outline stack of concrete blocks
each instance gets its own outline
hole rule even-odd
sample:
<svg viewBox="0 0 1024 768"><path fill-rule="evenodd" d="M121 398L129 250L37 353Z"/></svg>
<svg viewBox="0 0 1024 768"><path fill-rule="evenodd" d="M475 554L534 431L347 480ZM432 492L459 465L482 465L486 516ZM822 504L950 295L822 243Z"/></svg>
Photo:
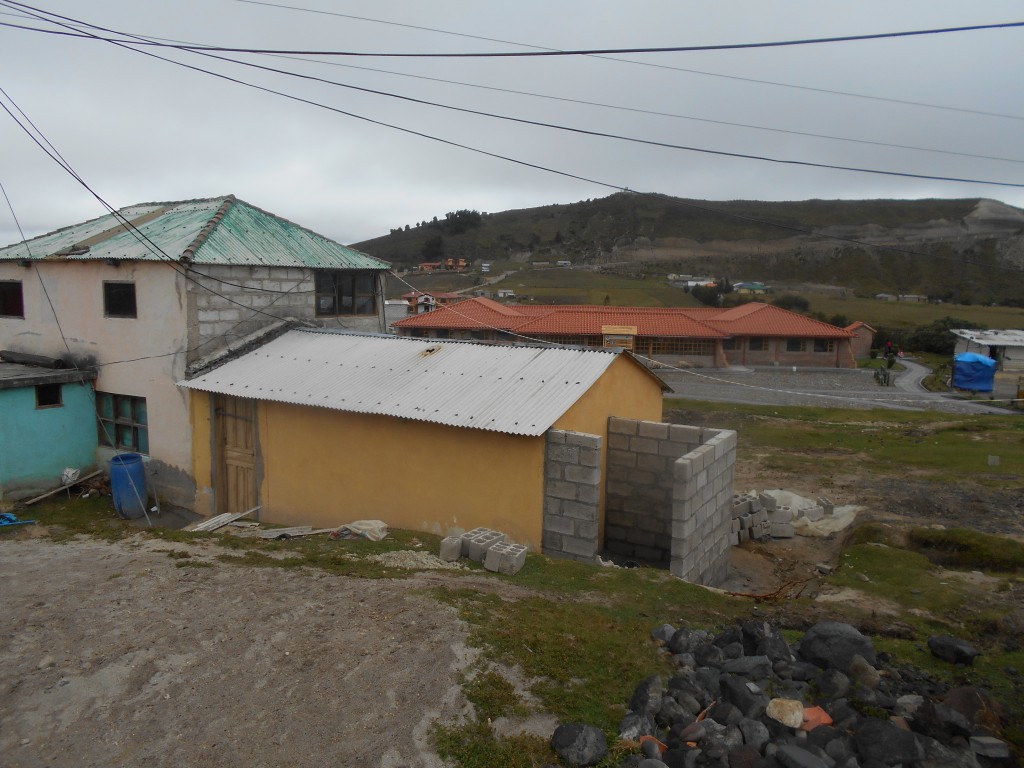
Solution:
<svg viewBox="0 0 1024 768"><path fill-rule="evenodd" d="M443 560L453 562L463 557L482 563L487 570L513 575L519 572L525 563L527 547L509 542L505 533L481 527L464 533L460 536L448 536L441 540L439 557Z"/></svg>
<svg viewBox="0 0 1024 768"><path fill-rule="evenodd" d="M598 552L600 533L601 464L603 440L600 436L551 428L546 434L545 455L545 477L542 549L545 554L593 563Z"/></svg>
<svg viewBox="0 0 1024 768"><path fill-rule="evenodd" d="M731 530L732 528L732 545L738 545L750 540L757 541L769 535L768 512L766 507L764 494L748 493L734 494L733 500ZM774 498L767 497L774 505Z"/></svg>

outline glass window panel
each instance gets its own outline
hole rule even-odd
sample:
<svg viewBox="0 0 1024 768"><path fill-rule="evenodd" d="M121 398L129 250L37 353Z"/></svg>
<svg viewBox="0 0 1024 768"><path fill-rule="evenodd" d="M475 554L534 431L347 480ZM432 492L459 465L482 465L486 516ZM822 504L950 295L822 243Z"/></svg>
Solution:
<svg viewBox="0 0 1024 768"><path fill-rule="evenodd" d="M139 428L137 431L137 450L142 453L149 454L148 430L144 428Z"/></svg>
<svg viewBox="0 0 1024 768"><path fill-rule="evenodd" d="M131 420L132 416L132 405L131 398L127 397L116 397L115 402L117 417L120 420Z"/></svg>
<svg viewBox="0 0 1024 768"><path fill-rule="evenodd" d="M359 273L356 277L356 292L362 294L374 294L374 275L371 273Z"/></svg>
<svg viewBox="0 0 1024 768"><path fill-rule="evenodd" d="M356 298L355 313L358 314L374 314L374 300L372 296L361 296Z"/></svg>
<svg viewBox="0 0 1024 768"><path fill-rule="evenodd" d="M144 425L148 424L148 417L146 400L143 398L132 398L133 402L134 420L137 424Z"/></svg>
<svg viewBox="0 0 1024 768"><path fill-rule="evenodd" d="M97 392L96 397L97 411L100 416L108 419L113 418L113 400L111 394Z"/></svg>
<svg viewBox="0 0 1024 768"><path fill-rule="evenodd" d="M134 430L131 425L121 424L116 425L116 431L117 446L129 449L134 449L135 444L133 432Z"/></svg>

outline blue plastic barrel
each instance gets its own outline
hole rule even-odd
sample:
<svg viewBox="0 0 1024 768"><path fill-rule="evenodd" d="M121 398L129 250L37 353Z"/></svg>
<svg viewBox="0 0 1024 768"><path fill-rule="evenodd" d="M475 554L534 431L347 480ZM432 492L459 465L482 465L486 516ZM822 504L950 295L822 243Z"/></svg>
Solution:
<svg viewBox="0 0 1024 768"><path fill-rule="evenodd" d="M110 475L113 500L116 512L120 517L130 519L142 517L145 513L147 498L145 471L142 456L137 453L125 453L111 457Z"/></svg>

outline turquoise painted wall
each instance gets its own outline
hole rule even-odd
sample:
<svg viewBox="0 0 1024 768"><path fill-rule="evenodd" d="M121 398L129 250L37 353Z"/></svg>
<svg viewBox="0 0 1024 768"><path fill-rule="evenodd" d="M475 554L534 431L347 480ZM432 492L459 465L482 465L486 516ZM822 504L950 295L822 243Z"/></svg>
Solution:
<svg viewBox="0 0 1024 768"><path fill-rule="evenodd" d="M67 467L80 468L83 475L96 464L97 434L95 410L91 384L66 383L62 385L63 406L36 409L35 387L27 387L0 390L0 499L23 496L57 487L63 470Z"/></svg>

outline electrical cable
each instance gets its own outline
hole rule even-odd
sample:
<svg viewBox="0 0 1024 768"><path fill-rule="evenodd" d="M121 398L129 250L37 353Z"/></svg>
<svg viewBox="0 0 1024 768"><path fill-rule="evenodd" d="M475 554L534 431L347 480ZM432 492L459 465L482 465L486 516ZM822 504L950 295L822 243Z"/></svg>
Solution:
<svg viewBox="0 0 1024 768"><path fill-rule="evenodd" d="M1013 188L1024 188L1024 183L913 173L771 157L763 155L712 149L639 138L527 119L445 104L379 90L362 87L221 56L207 52L218 48L202 49L196 46L177 46L168 44L167 47L188 51L226 62L306 80L447 110L536 127L663 148L737 159L762 161L776 164L924 180L986 185ZM171 63L289 98L293 98L288 94L160 56L131 47L137 44L148 44L145 38L135 36L139 42L126 42L89 33L80 33L83 38L109 43ZM114 34L125 35L123 33L77 20L71 21ZM334 108L305 99L296 100L328 109Z"/></svg>
<svg viewBox="0 0 1024 768"><path fill-rule="evenodd" d="M769 86L793 89L832 95L891 103L910 106L1016 120L1024 120L1024 116L1007 114L877 96L837 90L724 74L649 62L626 59L609 56L592 56L596 58L621 63L648 67ZM388 25L489 42L493 42L539 50L556 51L560 49L457 32L436 28L420 26L329 11L305 8L255 0L234 0L241 3L351 19L384 25Z"/></svg>
<svg viewBox="0 0 1024 768"><path fill-rule="evenodd" d="M484 52L431 53L415 52L367 52L328 50L248 48L224 46L172 45L151 41L140 44L208 52L265 54L334 56L343 57L416 58L511 58L552 57L693 52L761 49L904 38L1024 27L1024 20L996 23L878 33L756 42L690 46L603 48L568 50L547 50ZM7 6L47 13L38 8L11 0ZM69 18L50 13L54 17Z"/></svg>

